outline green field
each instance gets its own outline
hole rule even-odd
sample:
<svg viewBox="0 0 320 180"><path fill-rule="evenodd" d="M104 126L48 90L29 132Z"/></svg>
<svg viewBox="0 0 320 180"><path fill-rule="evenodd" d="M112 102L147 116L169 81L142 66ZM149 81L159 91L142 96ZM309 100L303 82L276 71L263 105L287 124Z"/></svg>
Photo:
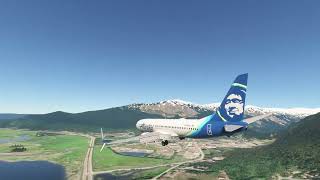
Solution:
<svg viewBox="0 0 320 180"><path fill-rule="evenodd" d="M166 167L167 166L163 167L160 167L152 169L145 170L140 172L133 175L132 179L140 179L138 180L145 179L151 179L156 176L162 173L168 169L170 167Z"/></svg>
<svg viewBox="0 0 320 180"><path fill-rule="evenodd" d="M110 148L105 148L101 153L100 150L101 146L95 146L94 152L93 155L93 170L96 171L103 171L117 169L121 169L137 167L143 167L152 166L170 163L177 162L182 159L177 156L176 156L172 159L161 159L155 158L141 157L137 157L125 156L114 153Z"/></svg>
<svg viewBox="0 0 320 180"><path fill-rule="evenodd" d="M88 138L80 136L68 135L43 136L37 137L36 135L36 131L17 130L7 129L0 129L0 139L4 138L8 139L23 135L27 135L31 138L29 140L20 142L13 142L2 144L0 144L0 153L9 153L10 151L10 146L14 144L22 144L27 148L27 152L16 153L11 156L10 153L9 155L1 156L1 160L12 161L31 160L29 161L40 160L44 160L49 161L63 165L66 169L68 177L74 176L79 173L79 170L81 170L83 161L88 147Z"/></svg>

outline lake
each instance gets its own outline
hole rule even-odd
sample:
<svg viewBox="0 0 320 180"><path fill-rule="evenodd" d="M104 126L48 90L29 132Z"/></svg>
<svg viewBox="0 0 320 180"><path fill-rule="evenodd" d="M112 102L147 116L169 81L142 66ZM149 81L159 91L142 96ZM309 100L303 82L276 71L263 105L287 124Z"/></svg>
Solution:
<svg viewBox="0 0 320 180"><path fill-rule="evenodd" d="M21 179L30 180L64 180L66 179L66 175L64 167L60 165L45 161L28 161L12 162L0 161L0 179L3 180L23 180Z"/></svg>
<svg viewBox="0 0 320 180"><path fill-rule="evenodd" d="M20 136L9 138L0 138L0 144L10 143L13 142L11 143L16 142L21 142L26 141L31 139L32 138L28 135L20 135Z"/></svg>
<svg viewBox="0 0 320 180"><path fill-rule="evenodd" d="M150 154L151 153L139 152L117 152L118 154L127 156L140 157L144 157Z"/></svg>

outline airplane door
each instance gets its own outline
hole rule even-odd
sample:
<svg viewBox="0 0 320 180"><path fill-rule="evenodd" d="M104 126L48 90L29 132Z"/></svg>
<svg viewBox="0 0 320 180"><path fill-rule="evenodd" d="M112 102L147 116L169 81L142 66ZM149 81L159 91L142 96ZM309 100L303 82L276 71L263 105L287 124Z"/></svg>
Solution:
<svg viewBox="0 0 320 180"><path fill-rule="evenodd" d="M212 135L211 124L207 124L207 135L211 136Z"/></svg>

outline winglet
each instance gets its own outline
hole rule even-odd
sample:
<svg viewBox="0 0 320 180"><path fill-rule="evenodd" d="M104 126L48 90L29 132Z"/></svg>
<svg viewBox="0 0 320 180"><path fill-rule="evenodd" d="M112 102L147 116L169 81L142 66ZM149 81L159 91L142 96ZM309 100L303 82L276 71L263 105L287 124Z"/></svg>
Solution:
<svg viewBox="0 0 320 180"><path fill-rule="evenodd" d="M100 150L101 153L104 148L106 144L107 143L103 143L103 145L101 149Z"/></svg>
<svg viewBox="0 0 320 180"><path fill-rule="evenodd" d="M100 150L101 153L104 148L106 144L104 141L104 137L103 130L101 127L101 140L103 143L103 145L101 149Z"/></svg>

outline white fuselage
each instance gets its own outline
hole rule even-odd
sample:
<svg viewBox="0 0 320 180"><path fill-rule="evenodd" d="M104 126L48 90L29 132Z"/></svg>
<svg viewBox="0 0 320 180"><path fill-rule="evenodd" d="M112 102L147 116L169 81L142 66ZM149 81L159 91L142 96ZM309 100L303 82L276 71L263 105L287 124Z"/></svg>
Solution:
<svg viewBox="0 0 320 180"><path fill-rule="evenodd" d="M198 119L141 119L143 120L139 120L136 124L136 127L140 130L144 132L166 132L169 134L174 134L178 136L185 137L190 133L193 131L197 130L197 129L202 121Z"/></svg>

